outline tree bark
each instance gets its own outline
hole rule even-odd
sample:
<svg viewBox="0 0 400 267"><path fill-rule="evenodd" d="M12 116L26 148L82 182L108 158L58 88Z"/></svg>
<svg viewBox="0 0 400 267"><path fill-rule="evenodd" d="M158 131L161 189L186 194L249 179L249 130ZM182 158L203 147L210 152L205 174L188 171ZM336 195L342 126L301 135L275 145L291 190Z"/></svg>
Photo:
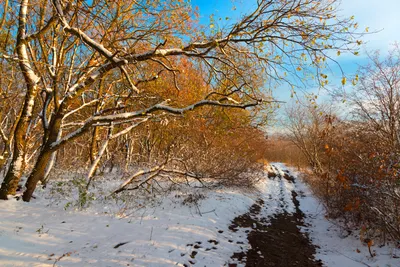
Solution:
<svg viewBox="0 0 400 267"><path fill-rule="evenodd" d="M26 185L25 184L26 189L23 195L23 201L29 202L35 189L38 182L44 179L49 163L51 160L52 156L55 151L51 149L51 145L59 139L61 130L62 120L64 116L64 112L60 112L53 117L49 127L49 136L40 153L33 169L27 180Z"/></svg>
<svg viewBox="0 0 400 267"><path fill-rule="evenodd" d="M36 96L37 88L28 88L28 92L32 92L26 95L22 113L19 119L14 135L13 157L8 170L1 186L0 191L0 199L7 199L7 195L15 195L18 184L25 168L26 139L26 134L30 121L32 117L32 112L34 103L34 99Z"/></svg>
<svg viewBox="0 0 400 267"><path fill-rule="evenodd" d="M31 120L38 88L37 84L39 80L29 62L26 41L25 42L26 30L27 11L29 0L22 0L19 15L19 23L16 47L19 60L19 65L23 74L27 89L21 114L20 113L14 135L13 157L0 189L0 199L6 200L8 195L15 195L17 187L24 170L25 166L26 140L26 134Z"/></svg>
<svg viewBox="0 0 400 267"><path fill-rule="evenodd" d="M96 158L97 150L97 144L99 131L99 127L92 127L94 128L92 134L92 138L90 146L90 154L89 152L90 159L90 163L93 164Z"/></svg>
<svg viewBox="0 0 400 267"><path fill-rule="evenodd" d="M36 162L35 166L30 175L25 185L26 189L23 194L23 200L27 202L29 202L35 189L38 182L39 181L43 178L46 172L47 166L50 160L53 153L53 152L46 147L44 148L43 148Z"/></svg>
<svg viewBox="0 0 400 267"><path fill-rule="evenodd" d="M91 164L93 164L96 158L97 150L97 144L99 132L99 127L94 127L92 135L92 138L90 146L90 154L89 152L90 160ZM99 98L102 96L104 89L104 79L100 79L99 88L99 90L97 94L97 98ZM100 101L96 103L96 107L95 109L96 113L99 112L101 106L101 102Z"/></svg>
<svg viewBox="0 0 400 267"><path fill-rule="evenodd" d="M98 152L97 157L96 155L90 167L87 177L87 183L86 188L88 191L91 182L95 173L98 168L100 161L103 155L106 150L110 140L112 136L113 127L112 126L108 129L108 133L107 138L104 142L102 146Z"/></svg>
<svg viewBox="0 0 400 267"><path fill-rule="evenodd" d="M57 156L57 151L55 152L53 152L50 158L50 162L48 163L46 168L45 173L41 181L44 187L46 185L49 179L49 177L50 173L54 166L56 162Z"/></svg>

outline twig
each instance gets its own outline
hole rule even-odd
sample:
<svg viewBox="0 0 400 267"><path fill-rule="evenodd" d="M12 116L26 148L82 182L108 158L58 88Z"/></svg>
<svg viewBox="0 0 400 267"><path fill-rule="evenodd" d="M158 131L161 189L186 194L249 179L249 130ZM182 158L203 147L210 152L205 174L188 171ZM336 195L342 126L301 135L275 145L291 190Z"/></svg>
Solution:
<svg viewBox="0 0 400 267"><path fill-rule="evenodd" d="M126 241L128 242L123 242L119 243L113 247L114 249L119 248L119 247L124 245L130 242L131 241Z"/></svg>
<svg viewBox="0 0 400 267"><path fill-rule="evenodd" d="M214 212L215 214L216 209L214 209L206 212L202 212L202 214L205 214Z"/></svg>
<svg viewBox="0 0 400 267"><path fill-rule="evenodd" d="M195 205L197 209L200 216L202 216L202 214L197 203L195 203Z"/></svg>
<svg viewBox="0 0 400 267"><path fill-rule="evenodd" d="M141 217L140 224L142 224L142 222L144 215L146 211L145 209Z"/></svg>
<svg viewBox="0 0 400 267"><path fill-rule="evenodd" d="M340 252L336 250L336 252L345 257L349 259L354 261L355 262L361 263L362 264L368 267L371 267L371 265L369 265L361 261L356 260Z"/></svg>
<svg viewBox="0 0 400 267"><path fill-rule="evenodd" d="M69 253L65 253L55 260L55 263L54 261L53 267L55 267L57 262L58 262L63 258L67 256L69 256L73 253L71 252L67 252Z"/></svg>

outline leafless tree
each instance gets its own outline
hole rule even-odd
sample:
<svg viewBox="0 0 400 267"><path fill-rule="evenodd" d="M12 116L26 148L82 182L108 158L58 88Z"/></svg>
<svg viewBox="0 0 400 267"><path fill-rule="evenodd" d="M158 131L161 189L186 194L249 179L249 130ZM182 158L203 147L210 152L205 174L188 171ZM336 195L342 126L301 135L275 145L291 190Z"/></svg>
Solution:
<svg viewBox="0 0 400 267"><path fill-rule="evenodd" d="M400 150L400 48L396 45L385 59L381 59L379 52L369 55L370 63L360 68L359 73L359 82L351 96L351 100L355 107L355 112L356 118L366 123L366 130L382 139L393 151Z"/></svg>
<svg viewBox="0 0 400 267"><path fill-rule="evenodd" d="M327 104L318 105L312 101L306 99L305 103L297 103L287 107L286 116L287 114L287 120L286 127L289 132L289 138L302 152L306 158L314 173L321 175L327 171L324 165L325 152L327 143L327 139L333 126L333 124L337 119L333 112L331 107Z"/></svg>

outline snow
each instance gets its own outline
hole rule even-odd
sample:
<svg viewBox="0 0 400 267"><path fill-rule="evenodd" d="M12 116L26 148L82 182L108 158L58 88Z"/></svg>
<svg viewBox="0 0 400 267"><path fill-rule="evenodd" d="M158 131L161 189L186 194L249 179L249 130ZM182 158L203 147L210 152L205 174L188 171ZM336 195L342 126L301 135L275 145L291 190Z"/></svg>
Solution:
<svg viewBox="0 0 400 267"><path fill-rule="evenodd" d="M84 210L76 210L77 190L69 190L66 183L54 181L45 189L39 189L36 193L36 198L28 204L14 199L0 202L0 266L158 266L226 266L234 261L229 258L236 252L249 250L246 229L239 229L236 233L229 230L230 223L236 216L246 213L251 205L259 198L264 199L266 207L259 216L267 217L285 210L291 212L295 210L291 198L291 191L296 190L306 197L298 197L300 207L306 215L311 227L303 228L304 232L309 232L314 243L320 246L317 256L329 267L356 266L375 266L400 266L399 259L390 258L390 253L400 254L394 247L373 248L377 256L371 259L367 250L356 237L350 236L344 239L338 227L326 219L323 207L304 183L297 179L295 184L289 182L285 179L268 179L267 175L257 183L253 189L226 188L220 187L212 189L190 187L183 185L155 198L138 196L136 191L122 200L100 197L102 190L106 196L124 181L111 175L94 181L97 189L91 191L99 198L91 200L89 207ZM289 169L282 164L273 164L283 176L282 169ZM67 192L60 194L56 183ZM193 251L197 252L193 260L191 256Z"/></svg>
<svg viewBox="0 0 400 267"><path fill-rule="evenodd" d="M360 240L356 230L350 235L340 227L340 222L327 219L325 209L321 203L312 193L310 189L301 179L301 174L296 172L294 169L286 167L285 165L277 163L275 166L287 169L298 178L296 181L296 191L301 193L302 197L298 197L300 204L300 208L306 215L306 222L312 226L303 228L303 231L309 233L313 243L320 247L317 252L317 258L322 260L327 267L342 267L346 266L357 267L365 266L376 267L396 267L400 266L400 254L400 249L396 248L395 244L388 244L382 247L379 246L379 243L372 246L372 252L376 254L372 259L369 253L367 245L364 245Z"/></svg>
<svg viewBox="0 0 400 267"><path fill-rule="evenodd" d="M21 172L21 171L24 160L24 156L23 155L19 155L14 162L14 168L13 170L14 174L19 175L17 174Z"/></svg>
<svg viewBox="0 0 400 267"><path fill-rule="evenodd" d="M0 203L1 207L0 216L2 220L0 227L0 266L53 266L57 259L65 254L71 254L61 258L55 266L168 266L188 264L190 260L200 262L206 266L222 266L228 263L232 254L240 250L241 245L244 250L248 250L246 235L243 229L234 233L228 230L231 219L246 212L260 192L251 191L246 193L241 190L227 189L210 190L206 189L197 189L207 197L198 206L182 205L182 200L179 196L180 192L175 192L163 197L161 204L128 211L124 215L117 211L122 207L111 202L101 207L101 201L85 211L64 210L64 202L60 201L58 206L53 202L49 207L50 199L37 199L30 203L13 200ZM187 245L201 242L195 260L189 257L194 247ZM113 247L122 242L130 242L117 248ZM210 243L209 240L216 240L218 244ZM214 247L218 249L205 250ZM237 242L244 243L239 246Z"/></svg>

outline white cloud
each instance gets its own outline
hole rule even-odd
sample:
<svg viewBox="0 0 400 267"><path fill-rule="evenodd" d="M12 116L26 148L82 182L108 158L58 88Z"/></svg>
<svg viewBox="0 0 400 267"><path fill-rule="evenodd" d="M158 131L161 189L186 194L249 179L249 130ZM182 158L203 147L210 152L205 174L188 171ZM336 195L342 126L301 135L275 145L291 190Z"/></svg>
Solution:
<svg viewBox="0 0 400 267"><path fill-rule="evenodd" d="M400 0L342 0L341 13L345 16L355 16L355 20L360 24L360 30L364 30L367 26L372 31L381 31L379 32L365 36L364 40L367 41L366 48L368 50L374 50L378 49L383 51L381 52L387 51L392 44L397 41L400 41L400 21L399 16L400 4Z"/></svg>

